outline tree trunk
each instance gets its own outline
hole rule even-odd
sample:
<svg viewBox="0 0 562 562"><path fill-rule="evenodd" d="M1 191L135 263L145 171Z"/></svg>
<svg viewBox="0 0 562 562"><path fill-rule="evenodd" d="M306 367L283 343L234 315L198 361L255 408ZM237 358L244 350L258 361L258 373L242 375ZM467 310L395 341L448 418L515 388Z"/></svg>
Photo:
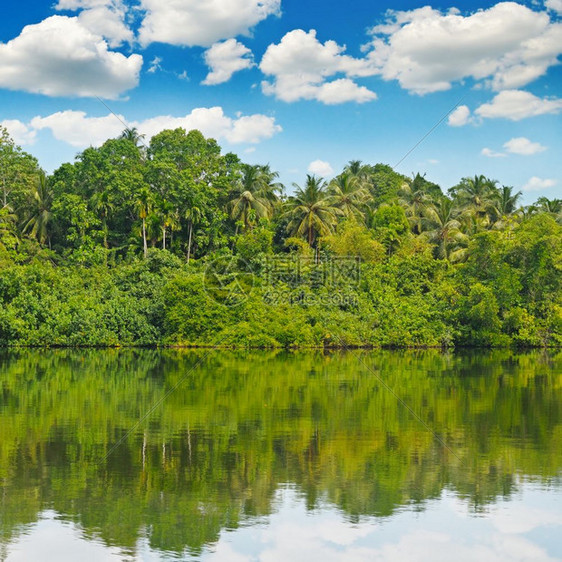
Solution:
<svg viewBox="0 0 562 562"><path fill-rule="evenodd" d="M142 223L143 243L144 255L145 260L147 257L147 248L146 229L145 219L143 216Z"/></svg>
<svg viewBox="0 0 562 562"><path fill-rule="evenodd" d="M7 194L6 181L4 175L3 178L3 206L6 207L7 205Z"/></svg>
<svg viewBox="0 0 562 562"><path fill-rule="evenodd" d="M164 227L162 228L163 236L163 240L162 249L165 250L166 248L166 227Z"/></svg>
<svg viewBox="0 0 562 562"><path fill-rule="evenodd" d="M191 251L192 235L193 224L190 220L189 227L188 243L187 258L187 264L189 264L190 260Z"/></svg>

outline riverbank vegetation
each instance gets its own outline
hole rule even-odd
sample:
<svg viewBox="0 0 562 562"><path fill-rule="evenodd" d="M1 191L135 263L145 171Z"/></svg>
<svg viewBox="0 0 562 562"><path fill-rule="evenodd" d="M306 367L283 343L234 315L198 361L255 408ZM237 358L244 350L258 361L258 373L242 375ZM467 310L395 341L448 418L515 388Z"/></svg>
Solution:
<svg viewBox="0 0 562 562"><path fill-rule="evenodd" d="M521 193L481 175L463 177L456 185L444 190L421 175L402 176L386 165L352 161L331 182L309 174L300 185L285 189L269 165L246 165L235 154L223 154L216 142L195 131L163 130L148 143L133 129L97 148L88 148L47 177L35 158L14 144L5 130L0 130L0 346L220 345L249 347L345 346L559 346L562 342L562 200L542 198L532 205L521 206Z"/></svg>

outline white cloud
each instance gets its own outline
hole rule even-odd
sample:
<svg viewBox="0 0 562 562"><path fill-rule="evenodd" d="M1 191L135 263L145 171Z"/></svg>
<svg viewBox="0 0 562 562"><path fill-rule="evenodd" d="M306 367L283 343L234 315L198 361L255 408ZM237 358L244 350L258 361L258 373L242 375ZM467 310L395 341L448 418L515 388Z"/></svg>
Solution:
<svg viewBox="0 0 562 562"><path fill-rule="evenodd" d="M224 132L224 137L227 141L235 144L240 143L250 143L257 144L262 140L270 138L275 134L282 131L281 126L275 124L275 119L264 115L256 114L255 115L238 117L236 120L232 120L229 129Z"/></svg>
<svg viewBox="0 0 562 562"><path fill-rule="evenodd" d="M562 99L558 98L540 98L528 92L519 90L507 90L499 93L488 103L482 105L475 110L475 113L482 118L503 118L516 121L529 117L547 114L555 114L562 111Z"/></svg>
<svg viewBox="0 0 562 562"><path fill-rule="evenodd" d="M536 176L532 176L528 181L522 188L525 192L539 191L550 188L556 185L556 180L552 179L542 179Z"/></svg>
<svg viewBox="0 0 562 562"><path fill-rule="evenodd" d="M418 94L423 94L450 89L453 82L469 78L479 81L485 80L496 90L520 87L545 74L550 66L558 64L558 56L562 51L562 24L551 21L547 13L535 11L514 2L501 2L488 9L466 16L454 11L443 13L428 6L410 11L390 11L386 23L374 27L371 31L374 36L368 58L385 80L398 80L402 87Z"/></svg>
<svg viewBox="0 0 562 562"><path fill-rule="evenodd" d="M206 85L214 85L226 82L230 79L235 72L253 67L254 63L251 51L241 43L236 40L231 38L223 42L215 44L205 52L204 57L206 63L211 70L205 79L202 83Z"/></svg>
<svg viewBox="0 0 562 562"><path fill-rule="evenodd" d="M449 126L458 127L466 125L470 120L470 111L467 105L461 105L454 110L448 117L448 122Z"/></svg>
<svg viewBox="0 0 562 562"><path fill-rule="evenodd" d="M546 0L545 5L548 9L556 12L560 14L562 14L562 0Z"/></svg>
<svg viewBox="0 0 562 562"><path fill-rule="evenodd" d="M125 23L127 8L122 0L60 0L54 8L58 10L80 11L78 18L81 24L94 33L104 37L107 39L111 47L116 47L120 45L124 42L132 43L134 36L132 31Z"/></svg>
<svg viewBox="0 0 562 562"><path fill-rule="evenodd" d="M276 15L280 13L281 0L152 0L141 0L141 7L146 13L139 32L139 39L144 46L156 41L175 45L208 47L221 40L235 37L241 34L247 34L257 24L271 15Z"/></svg>
<svg viewBox="0 0 562 562"><path fill-rule="evenodd" d="M210 108L197 108L184 117L158 116L142 121L130 121L129 126L137 128L148 139L165 129L173 129L181 127L187 130L197 129L207 136L234 144L243 143L256 144L271 137L283 129L275 123L274 118L259 114L238 117L234 119L225 115L221 106ZM55 138L79 148L101 145L106 139L117 137L124 129L125 118L121 114L117 117L111 114L101 117L89 117L85 112L68 110L43 117L37 116L27 125L18 121L19 127L26 127L32 132L49 128Z"/></svg>
<svg viewBox="0 0 562 562"><path fill-rule="evenodd" d="M346 48L333 41L319 42L315 30L305 31L297 29L286 34L279 44L271 44L267 49L260 64L260 68L264 74L273 76L273 82L262 81L262 89L265 94L272 95L288 103L302 99L315 99L328 104L332 104L353 101L361 103L376 99L376 94L352 81L351 77L367 76L375 74L365 59L356 59L344 53ZM346 76L330 82L325 80L341 73Z"/></svg>
<svg viewBox="0 0 562 562"><path fill-rule="evenodd" d="M151 62L147 72L153 74L162 69L161 65L162 59L161 57L155 56Z"/></svg>
<svg viewBox="0 0 562 562"><path fill-rule="evenodd" d="M315 97L319 101L325 104L330 105L338 104L348 102L353 102L362 103L374 100L377 98L376 94L363 86L359 86L354 82L346 77L329 82L327 82L319 86Z"/></svg>
<svg viewBox="0 0 562 562"><path fill-rule="evenodd" d="M88 146L100 146L106 139L118 136L126 127L112 114L102 117L88 117L85 112L69 110L55 113L45 117L38 116L32 119L30 125L34 130L50 129L55 138L78 148L84 148ZM124 122L124 116L118 117Z"/></svg>
<svg viewBox="0 0 562 562"><path fill-rule="evenodd" d="M513 138L506 142L503 146L507 151L514 154L523 155L533 155L540 152L544 151L548 148L544 146L537 142L532 142L528 139L524 137L516 137L518 138Z"/></svg>
<svg viewBox="0 0 562 562"><path fill-rule="evenodd" d="M61 16L52 16L38 24L26 26L18 37L6 43L0 43L0 88L25 91L53 96L97 96L114 99L127 90L137 86L143 61L142 55L134 54L127 57L117 52L109 51L108 45L102 37L91 32L76 18Z"/></svg>
<svg viewBox="0 0 562 562"><path fill-rule="evenodd" d="M36 139L36 131L29 127L19 120L8 120L0 121L0 126L6 129L11 137L17 145L30 145L34 143Z"/></svg>
<svg viewBox="0 0 562 562"><path fill-rule="evenodd" d="M495 158L504 157L506 156L506 154L497 152L494 151L489 148L483 148L481 152L481 155L491 158Z"/></svg>
<svg viewBox="0 0 562 562"><path fill-rule="evenodd" d="M327 162L320 160L315 160L310 163L308 167L308 172L322 177L328 177L333 175L333 169L331 165Z"/></svg>

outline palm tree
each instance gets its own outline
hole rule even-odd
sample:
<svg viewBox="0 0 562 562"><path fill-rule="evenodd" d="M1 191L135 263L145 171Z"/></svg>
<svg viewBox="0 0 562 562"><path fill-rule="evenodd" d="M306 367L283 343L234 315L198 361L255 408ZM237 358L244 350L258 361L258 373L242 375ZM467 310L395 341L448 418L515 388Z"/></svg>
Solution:
<svg viewBox="0 0 562 562"><path fill-rule="evenodd" d="M538 199L536 204L537 210L550 214L558 223L562 224L562 199L554 198L556 199L549 199L543 196Z"/></svg>
<svg viewBox="0 0 562 562"><path fill-rule="evenodd" d="M108 217L114 207L110 191L106 189L95 193L92 197L92 209L102 217L102 225L104 237L104 247L108 249L108 241L107 237L108 233L108 227L107 223Z"/></svg>
<svg viewBox="0 0 562 562"><path fill-rule="evenodd" d="M497 181L487 178L483 175L477 176L476 174L473 178L464 178L459 185L451 190L457 197L459 206L468 215L473 216L475 227L486 227L490 225L490 216L494 210L494 202L498 195L498 191L496 187Z"/></svg>
<svg viewBox="0 0 562 562"><path fill-rule="evenodd" d="M48 230L49 223L52 216L51 207L53 199L53 193L48 180L44 172L40 172L36 186L32 193L32 207L23 228L23 233L28 233L42 244L48 243L50 249L50 236Z"/></svg>
<svg viewBox="0 0 562 562"><path fill-rule="evenodd" d="M364 217L363 208L366 203L371 199L371 195L359 177L345 172L332 180L328 186L328 194L330 195L332 204L342 211L343 215L349 218L352 217L363 222Z"/></svg>
<svg viewBox="0 0 562 562"><path fill-rule="evenodd" d="M148 187L144 186L139 191L135 202L135 206L139 217L142 221L143 252L146 259L148 253L146 232L146 220L152 209L154 203L154 199L152 194Z"/></svg>
<svg viewBox="0 0 562 562"><path fill-rule="evenodd" d="M440 259L446 259L450 258L452 252L467 242L468 238L461 230L462 225L459 219L460 213L459 209L455 207L454 202L449 198L444 196L432 205L426 208L424 220L424 230L423 234L430 241L436 245L436 257Z"/></svg>
<svg viewBox="0 0 562 562"><path fill-rule="evenodd" d="M231 194L231 198L229 204L231 212L231 218L236 221L242 220L245 228L251 227L253 223L253 217L262 218L268 218L272 215L275 203L278 199L277 194L281 186L274 181L278 176L277 172L272 172L268 166L243 164L242 169L242 176L239 183Z"/></svg>
<svg viewBox="0 0 562 562"><path fill-rule="evenodd" d="M304 188L294 184L296 190L295 194L288 199L285 205L285 215L290 219L287 228L291 236L306 237L310 246L314 246L317 236L331 233L337 221L337 216L343 212L333 204L326 190L326 184L324 180L313 175L308 175Z"/></svg>
<svg viewBox="0 0 562 562"><path fill-rule="evenodd" d="M203 214L201 208L193 204L185 210L184 215L188 222L188 240L187 257L186 261L189 265L191 254L193 227L201 221Z"/></svg>
<svg viewBox="0 0 562 562"><path fill-rule="evenodd" d="M495 217L494 228L497 229L503 228L508 224L518 208L518 203L522 195L522 192L513 193L513 187L506 186L502 186L501 190L498 191L494 200L493 214Z"/></svg>
<svg viewBox="0 0 562 562"><path fill-rule="evenodd" d="M136 127L126 128L121 134L119 138L121 139L128 140L133 143L135 147L140 148L140 145L144 145L144 141L145 135L140 133Z"/></svg>
<svg viewBox="0 0 562 562"><path fill-rule="evenodd" d="M432 201L432 197L420 186L415 177L414 180L405 182L399 192L399 203L403 206L413 231L416 234L421 234L423 226L423 218L427 209Z"/></svg>
<svg viewBox="0 0 562 562"><path fill-rule="evenodd" d="M508 216L516 211L519 201L522 196L522 192L513 193L513 187L506 186L502 186L502 189L498 193L496 197L496 209L500 216Z"/></svg>
<svg viewBox="0 0 562 562"><path fill-rule="evenodd" d="M166 249L167 228L170 228L171 232L178 229L180 224L178 218L178 213L176 207L170 202L165 200L161 200L158 205L157 214L160 221L160 226L162 233L162 249Z"/></svg>
<svg viewBox="0 0 562 562"><path fill-rule="evenodd" d="M344 173L365 180L367 179L371 171L371 167L369 165L365 165L359 160L350 160L344 169Z"/></svg>

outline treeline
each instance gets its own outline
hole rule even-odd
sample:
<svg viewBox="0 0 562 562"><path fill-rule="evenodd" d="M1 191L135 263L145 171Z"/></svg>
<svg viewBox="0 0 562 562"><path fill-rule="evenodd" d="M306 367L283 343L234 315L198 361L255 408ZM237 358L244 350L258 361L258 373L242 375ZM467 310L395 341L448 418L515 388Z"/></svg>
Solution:
<svg viewBox="0 0 562 562"><path fill-rule="evenodd" d="M96 148L89 148L47 177L35 158L14 144L4 129L0 131L0 345L67 346L159 345L298 346L559 346L562 342L562 200L541 198L533 205L521 206L521 193L483 176L466 177L446 192L420 174L404 177L383 164L367 165L352 160L330 183L312 174L288 193L268 165L246 165L233 153L223 154L217 143L197 131L167 130L153 137L147 145L134 128ZM326 278L327 267L354 257L361 261L356 271Z"/></svg>

